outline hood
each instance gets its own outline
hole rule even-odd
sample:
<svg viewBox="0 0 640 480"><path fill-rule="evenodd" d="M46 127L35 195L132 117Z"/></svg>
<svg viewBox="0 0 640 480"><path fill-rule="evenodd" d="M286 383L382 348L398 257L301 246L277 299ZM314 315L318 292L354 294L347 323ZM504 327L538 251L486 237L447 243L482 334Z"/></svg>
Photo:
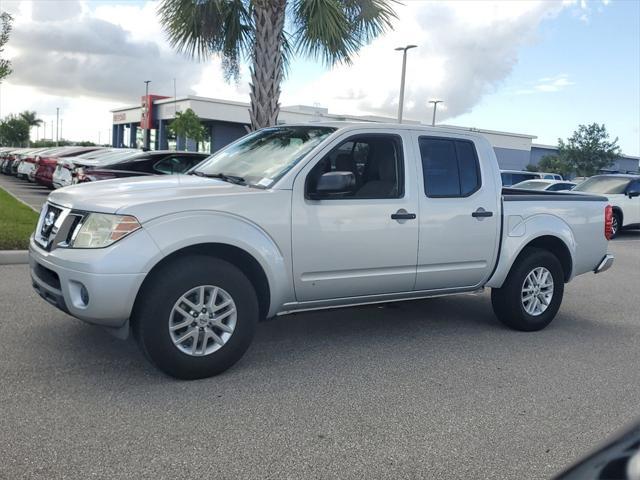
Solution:
<svg viewBox="0 0 640 480"><path fill-rule="evenodd" d="M118 213L135 215L142 222L156 217L190 209L217 209L215 204L227 202L211 202L218 198L222 200L231 196L253 194L264 194L264 190L228 183L220 180L189 175L159 175L148 177L136 177L84 183L66 187L56 190L49 195L50 202L72 209L105 213Z"/></svg>

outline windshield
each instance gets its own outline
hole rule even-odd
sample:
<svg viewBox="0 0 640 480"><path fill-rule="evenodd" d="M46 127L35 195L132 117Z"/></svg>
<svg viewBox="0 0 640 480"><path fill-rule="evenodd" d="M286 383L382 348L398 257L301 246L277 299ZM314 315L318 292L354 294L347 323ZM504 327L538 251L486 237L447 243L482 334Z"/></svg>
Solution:
<svg viewBox="0 0 640 480"><path fill-rule="evenodd" d="M575 187L573 190L578 191L601 194L623 194L631 179L626 177L604 176L598 176L596 177L592 177Z"/></svg>
<svg viewBox="0 0 640 480"><path fill-rule="evenodd" d="M231 145L221 150L204 161L191 172L205 176L210 175L223 174L229 177L239 177L247 184L266 188L270 187L300 160L305 155L336 129L328 127L296 126L284 126L263 129L248 135Z"/></svg>
<svg viewBox="0 0 640 480"><path fill-rule="evenodd" d="M544 190L549 184L549 182L542 181L538 181L530 180L531 181L526 181L518 183L512 186L513 188L533 190Z"/></svg>

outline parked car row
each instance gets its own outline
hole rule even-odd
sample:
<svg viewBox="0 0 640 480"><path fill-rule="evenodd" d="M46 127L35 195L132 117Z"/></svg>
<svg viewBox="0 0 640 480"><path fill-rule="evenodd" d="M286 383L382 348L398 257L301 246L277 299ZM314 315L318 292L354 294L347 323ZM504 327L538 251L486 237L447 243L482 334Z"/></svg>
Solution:
<svg viewBox="0 0 640 480"><path fill-rule="evenodd" d="M119 148L67 146L50 148L18 148L6 147L0 148L0 170L3 174L10 175L36 183L51 189L59 188L74 184L125 177L183 173L195 166L209 155L202 153L175 151L146 151Z"/></svg>
<svg viewBox="0 0 640 480"><path fill-rule="evenodd" d="M554 180L563 180L562 176L556 173L523 171L511 170L501 170L501 178L503 186L508 187L529 180L539 179Z"/></svg>

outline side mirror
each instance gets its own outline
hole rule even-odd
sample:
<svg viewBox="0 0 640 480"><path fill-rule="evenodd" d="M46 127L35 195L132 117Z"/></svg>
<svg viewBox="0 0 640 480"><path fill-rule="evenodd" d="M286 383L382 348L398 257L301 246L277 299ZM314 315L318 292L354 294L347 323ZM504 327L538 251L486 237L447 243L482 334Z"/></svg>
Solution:
<svg viewBox="0 0 640 480"><path fill-rule="evenodd" d="M318 180L316 190L316 194L336 194L349 192L355 185L355 175L351 172L341 171L325 172Z"/></svg>
<svg viewBox="0 0 640 480"><path fill-rule="evenodd" d="M638 190L634 188L635 189L628 190L627 193L628 197L631 198L637 197L640 196L640 190Z"/></svg>

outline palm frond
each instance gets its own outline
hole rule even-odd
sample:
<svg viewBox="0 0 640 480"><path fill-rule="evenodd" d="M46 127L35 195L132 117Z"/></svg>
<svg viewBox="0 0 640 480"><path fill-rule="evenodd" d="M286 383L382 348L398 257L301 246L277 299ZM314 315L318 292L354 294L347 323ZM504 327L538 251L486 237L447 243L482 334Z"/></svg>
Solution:
<svg viewBox="0 0 640 480"><path fill-rule="evenodd" d="M368 43L374 38L392 27L392 21L397 17L392 5L399 3L394 0L294 0L291 10L292 23L294 27L293 37L297 52L306 55L321 59L329 65L339 62L350 64L353 57L362 46Z"/></svg>
<svg viewBox="0 0 640 480"><path fill-rule="evenodd" d="M218 54L222 56L225 72L230 76L237 76L239 63L250 51L253 39L252 19L249 10L249 2L241 0L163 0L158 9L161 23L171 45L176 49L200 60L206 59L213 55Z"/></svg>

